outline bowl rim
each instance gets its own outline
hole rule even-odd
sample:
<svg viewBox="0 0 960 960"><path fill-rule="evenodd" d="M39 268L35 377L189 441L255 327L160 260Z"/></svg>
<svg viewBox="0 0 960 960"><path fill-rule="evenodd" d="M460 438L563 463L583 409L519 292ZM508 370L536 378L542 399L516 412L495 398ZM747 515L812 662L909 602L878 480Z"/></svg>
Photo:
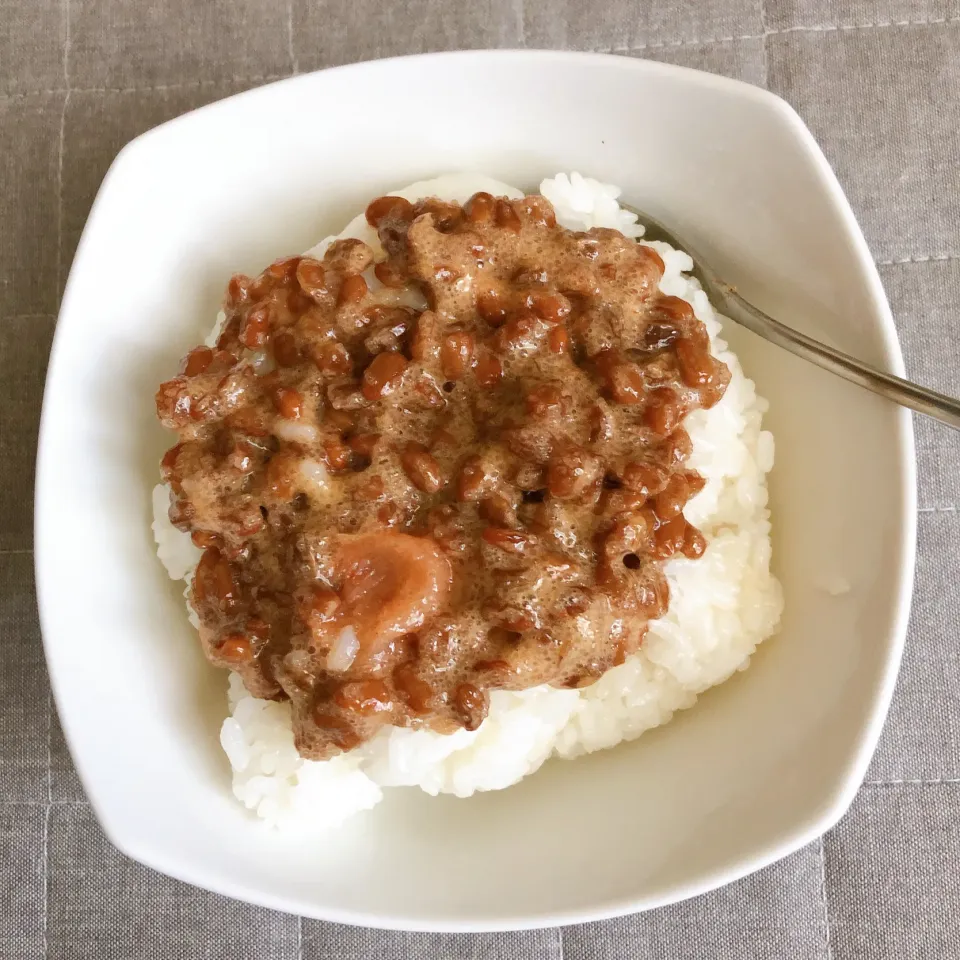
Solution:
<svg viewBox="0 0 960 960"><path fill-rule="evenodd" d="M93 813L112 844L128 856L175 879L221 894L274 910L349 925L401 931L472 933L539 929L610 919L684 901L738 880L796 852L834 826L850 807L861 785L878 742L889 709L906 640L916 558L917 510L917 473L911 412L900 408L895 427L901 490L896 605L889 629L891 651L885 662L869 718L862 729L859 747L843 781L822 801L820 809L759 852L708 872L694 881L676 884L658 895L623 896L589 907L475 919L434 916L427 919L316 905L305 896L278 894L240 882L211 882L142 835L126 836L105 813L98 785L91 782L72 742L69 717L61 721L66 742ZM63 292L48 362L38 437L34 497L34 567L41 635L53 699L60 714L62 678L59 674L50 611L53 601L52 584L46 575L47 557L56 551L44 507L48 500L51 417L48 401L51 385L70 364L64 348L63 318L72 314L77 264L82 264L103 200L127 157L170 129L241 98L251 103L277 88L309 83L317 74L369 72L412 62L532 61L564 63L574 67L592 64L621 69L628 81L631 74L694 79L715 89L764 104L789 124L807 154L842 221L846 236L862 268L867 292L879 317L884 367L903 377L905 368L894 321L875 262L839 181L809 129L787 100L749 83L688 67L610 53L514 48L432 52L361 61L290 76L230 95L182 114L138 135L119 151L104 177L88 215Z"/></svg>

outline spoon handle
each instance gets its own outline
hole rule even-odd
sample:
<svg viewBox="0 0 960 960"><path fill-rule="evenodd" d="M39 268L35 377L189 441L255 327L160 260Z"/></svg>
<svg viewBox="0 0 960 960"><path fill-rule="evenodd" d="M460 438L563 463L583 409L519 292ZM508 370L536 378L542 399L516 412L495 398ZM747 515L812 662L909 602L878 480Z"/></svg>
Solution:
<svg viewBox="0 0 960 960"><path fill-rule="evenodd" d="M783 324L763 312L744 299L732 287L718 280L716 284L724 300L723 311L738 323L765 339L849 381L908 408L933 418L955 429L960 429L960 401L882 371Z"/></svg>
<svg viewBox="0 0 960 960"><path fill-rule="evenodd" d="M722 312L738 323L764 339L818 366L889 400L937 420L955 429L960 429L960 400L922 387L878 369L781 323L763 312L744 299L735 289L717 276L689 245L685 244L657 219L636 208L621 202L621 207L635 214L639 222L645 229L644 239L660 239L679 249L686 251L694 262L693 275L699 279L707 295L722 301Z"/></svg>

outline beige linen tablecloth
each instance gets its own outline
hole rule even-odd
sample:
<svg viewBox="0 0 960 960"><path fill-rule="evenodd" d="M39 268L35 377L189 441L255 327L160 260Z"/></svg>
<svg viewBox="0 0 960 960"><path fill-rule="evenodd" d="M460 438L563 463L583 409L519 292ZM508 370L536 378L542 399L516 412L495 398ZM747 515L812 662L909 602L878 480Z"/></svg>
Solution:
<svg viewBox="0 0 960 960"><path fill-rule="evenodd" d="M375 957L570 960L703 957L837 960L960 956L960 663L958 659L960 436L919 421L920 549L916 597L904 668L879 750L853 809L822 841L740 883L687 903L640 916L561 930L476 936L405 935L352 929L271 913L189 888L130 862L107 844L79 788L51 706L39 640L32 576L32 484L35 441L45 366L62 287L91 202L111 159L135 135L184 111L271 79L351 61L427 50L486 47L566 47L669 61L766 85L792 103L813 130L835 168L865 231L892 303L911 376L943 391L960 391L960 0L403 0L0 0L0 704L0 958L262 958L268 960Z"/></svg>

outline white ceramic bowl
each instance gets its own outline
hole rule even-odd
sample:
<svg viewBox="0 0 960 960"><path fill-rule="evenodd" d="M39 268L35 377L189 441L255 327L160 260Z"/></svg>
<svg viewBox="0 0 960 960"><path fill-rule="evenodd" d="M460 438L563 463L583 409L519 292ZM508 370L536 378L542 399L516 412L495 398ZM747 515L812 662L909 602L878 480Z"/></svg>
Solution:
<svg viewBox="0 0 960 960"><path fill-rule="evenodd" d="M121 151L101 189L77 253L63 302L44 399L37 486L36 552L41 619L58 709L81 779L106 833L127 854L170 875L243 899L320 918L377 926L455 930L514 928L589 920L665 904L733 880L797 849L841 817L862 779L888 706L904 639L913 569L915 484L911 427L907 414L745 335L730 332L748 374L771 403L768 424L777 437L777 464L771 480L776 566L787 596L782 634L762 647L752 666L668 725L632 744L576 761L555 761L518 787L461 801L398 790L322 844L303 844L260 827L234 801L216 735L225 710L225 675L206 667L180 598L155 559L149 526L150 493L166 438L152 411L154 389L210 325L228 275L309 247L386 189L449 171L470 168L528 188L558 170L577 170L624 187L625 198L677 228L754 302L784 320L899 374L903 366L891 319L869 252L834 176L803 123L783 101L758 89L709 75L633 59L551 52L480 52L374 62L298 77L203 108L140 137Z"/></svg>

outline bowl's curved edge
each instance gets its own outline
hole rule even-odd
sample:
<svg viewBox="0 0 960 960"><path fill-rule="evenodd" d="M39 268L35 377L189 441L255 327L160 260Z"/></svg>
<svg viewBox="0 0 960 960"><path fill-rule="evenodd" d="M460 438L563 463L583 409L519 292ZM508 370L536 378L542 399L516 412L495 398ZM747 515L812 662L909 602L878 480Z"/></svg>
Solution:
<svg viewBox="0 0 960 960"><path fill-rule="evenodd" d="M52 586L49 592L45 575L47 554L54 555L56 548L53 538L47 535L47 522L42 505L48 500L44 493L49 471L44 465L48 457L50 406L48 399L58 378L54 374L63 363L65 333L61 320L67 313L72 300L71 291L75 287L74 266L81 258L90 241L91 227L117 173L127 162L136 145L146 134L142 134L122 147L110 165L97 191L78 243L61 299L45 375L35 459L33 536L34 581L41 638L53 703L60 715L60 703L58 675L49 639L49 618L45 612L51 606ZM107 833L107 820L95 785L90 781L83 763L78 761L69 725L61 723L62 731L74 768L98 821ZM123 846L111 837L115 846L122 850Z"/></svg>
<svg viewBox="0 0 960 960"><path fill-rule="evenodd" d="M545 62L558 61L617 66L628 71L632 70L667 76L681 76L700 82L708 82L715 88L725 88L760 102L775 101L793 111L780 97L751 83L685 66L613 53L569 50L510 48L482 48L473 50L436 51L369 59L320 69L270 81L230 95L196 108L162 123L140 134L125 145L114 162L143 142L176 125L191 121L206 112L226 104L255 98L279 87L310 83L317 75L346 75L363 70L388 70L401 63L483 60L502 61L535 59Z"/></svg>
<svg viewBox="0 0 960 960"><path fill-rule="evenodd" d="M901 406L897 411L897 439L899 453L901 501L900 506L901 535L899 539L897 613L889 632L892 646L870 720L846 782L839 786L831 802L825 805L822 816L821 834L838 822L853 802L865 776L880 737L893 695L905 646L912 601L916 562L918 506L916 448L912 413ZM881 333L889 372L901 377L907 376L903 355L891 309L874 259L849 202L836 175L812 133L792 106L782 98L767 91L760 91L802 141L839 213L868 283L870 296L882 321Z"/></svg>

